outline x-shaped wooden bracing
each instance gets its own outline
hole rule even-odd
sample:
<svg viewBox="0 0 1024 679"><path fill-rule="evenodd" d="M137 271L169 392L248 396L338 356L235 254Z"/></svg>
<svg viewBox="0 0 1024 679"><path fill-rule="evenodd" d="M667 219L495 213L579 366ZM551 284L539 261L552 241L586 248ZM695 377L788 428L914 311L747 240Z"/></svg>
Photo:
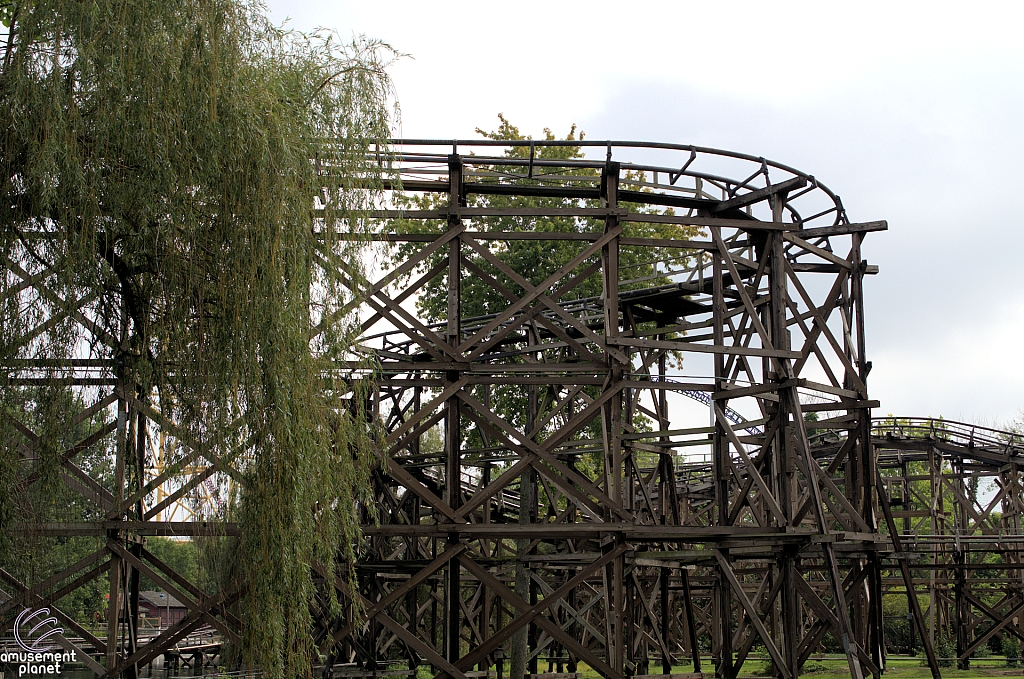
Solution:
<svg viewBox="0 0 1024 679"><path fill-rule="evenodd" d="M46 603L61 623L69 627L99 653L106 654L110 640L104 641L61 611L53 603L113 568L120 567L118 559L123 559L149 577L187 606L190 612L181 622L139 649L129 657L120 660L115 668L105 668L94 661L86 651L76 647L84 662L101 676L113 676L132 664L144 664L204 624L210 624L236 644L240 639L236 630L241 628L241 623L226 607L238 595L224 596L231 592L208 596L146 549L141 550L143 560L126 550L118 542L108 539L106 546L84 557L70 567L30 587L0 569L0 578L14 586L18 593L0 606L0 616L5 617L13 608ZM1 632L15 621L11 618L0 627ZM69 577L74 579L61 586Z"/></svg>

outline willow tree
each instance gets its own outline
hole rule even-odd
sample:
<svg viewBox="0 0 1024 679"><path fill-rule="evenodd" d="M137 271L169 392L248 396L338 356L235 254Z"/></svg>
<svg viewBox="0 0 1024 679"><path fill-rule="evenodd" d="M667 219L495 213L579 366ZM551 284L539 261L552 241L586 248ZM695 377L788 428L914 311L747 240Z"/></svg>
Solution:
<svg viewBox="0 0 1024 679"><path fill-rule="evenodd" d="M387 136L395 110L386 67L395 54L386 45L363 40L343 44L330 34L289 32L271 26L261 5L244 0L8 0L1 4L8 33L0 60L0 253L10 269L46 278L49 296L36 294L15 276L4 277L0 318L0 358L7 366L24 359L104 358L116 363L117 380L133 399L160 411L192 440L223 456L243 445L245 453L234 461L240 472L238 572L247 585L243 606L243 657L272 676L301 676L310 672L312 583L309 565L350 554L358 531L355 513L371 448L365 422L348 385L334 381L330 367L347 332L344 289L320 263L337 256L353 259L336 235L340 222L354 223L379 194L380 159L367 152ZM26 471L17 454L11 418L1 417L0 534L10 523ZM2 404L9 415L38 410L32 397L12 383L4 383ZM57 446L37 451L34 474L59 466ZM39 425L56 437L63 423L50 417ZM141 487L140 472L128 472L128 491ZM58 300L80 301L81 314L70 313ZM56 379L37 388L54 391L63 388Z"/></svg>

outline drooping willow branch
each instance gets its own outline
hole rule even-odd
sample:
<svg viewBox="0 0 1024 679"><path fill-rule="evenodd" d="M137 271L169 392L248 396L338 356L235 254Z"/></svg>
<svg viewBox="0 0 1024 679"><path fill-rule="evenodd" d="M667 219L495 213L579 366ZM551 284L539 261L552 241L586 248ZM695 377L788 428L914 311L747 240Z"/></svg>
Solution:
<svg viewBox="0 0 1024 679"><path fill-rule="evenodd" d="M274 677L306 675L311 665L311 562L334 563L339 555L351 557L358 530L355 508L367 485L372 435L359 392L333 378L332 363L347 351L350 319L331 314L351 300L343 283L320 265L324 251L358 262L358 243L335 238L341 224L354 228L380 195L382 167L371 150L388 137L397 112L386 68L397 55L389 46L364 39L346 45L332 35L284 31L269 24L260 5L243 0L35 1L14 8L0 87L0 254L36 283L30 285L9 269L0 285L0 359L7 362L90 357L114 361L131 391L190 438L220 455L234 455L245 482L233 512L243 529L233 567L248 583L243 604L245 661ZM30 472L19 457L20 433L9 422L33 417L47 436L59 435L60 422L47 422L39 403L67 388L57 377L30 393L5 382L0 435L0 518L34 505L9 494ZM133 493L144 482L137 472L127 478Z"/></svg>

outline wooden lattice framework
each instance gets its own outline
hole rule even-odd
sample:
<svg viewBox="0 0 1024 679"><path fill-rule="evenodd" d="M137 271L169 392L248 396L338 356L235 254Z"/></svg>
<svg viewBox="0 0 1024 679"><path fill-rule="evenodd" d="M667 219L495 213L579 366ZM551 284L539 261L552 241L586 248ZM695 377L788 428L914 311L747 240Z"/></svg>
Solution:
<svg viewBox="0 0 1024 679"><path fill-rule="evenodd" d="M539 161L532 141L529 158L495 158L492 145L468 155L408 143L401 154L404 190L447 193L447 209L380 216L446 220L446 229L429 237L389 233L380 238L424 241L424 248L402 265L408 269L442 247L447 254L448 321L433 330L399 306L436 270L391 293L391 274L362 293L387 329L368 338L381 359L380 399L387 432L381 525L367 530L376 567L438 555L402 585L381 579L377 596L396 601L421 579L443 571L443 658L428 658L443 671L456 676L493 661L493 654L521 626L531 626L524 645L533 663L545 641L610 676L647 672L651 658L671 672L672 655L667 632L682 609L683 627L710 631L717 674L733 676L756 640L764 644L780 677L792 676L827 631L842 639L855 677L883 666L879 623L881 584L872 498L876 471L869 441L870 416L864 339L862 238L885 222L850 224L838 198L807 175L760 159L678 146L646 150L676 153L672 165L617 162L618 145L608 144L604 161ZM619 251L627 247L688 249L699 255L668 287L620 293ZM541 283L505 266L492 242L515 238L583 240L579 255ZM507 311L469 324L459 318L460 279L479 276L509 299ZM581 234L480 231L500 217L540 218L548 214L595 220L601 225ZM544 208L470 209L465 199L474 194L574 197L579 206L547 213ZM711 427L671 428L670 391L704 395L714 413ZM638 220L701 226L701 237L680 242L630 238L623 227ZM804 413L831 413L815 426L844 430L847 443L826 462L811 453ZM694 473L676 452L697 435L709 442L710 473L695 484L679 484L679 473ZM527 416L510 419L489 406L493 389L518 384L529 393ZM501 450L501 462L468 465L458 432L476 426L488 448ZM705 373L680 379L666 369L666 353L710 356ZM416 438L443 419L446 445L431 465L423 465ZM566 301L582 279L593 274L603 277L602 295L584 304ZM592 475L573 464L588 446L600 446L601 465ZM502 281L467 263L470 251L501 271ZM711 563L697 588L690 581L688 563ZM498 612L480 616L462 603L468 598ZM580 165L597 170L590 178L565 179ZM600 441L586 436L590 422L600 423ZM513 513L501 494L515 486ZM624 204L674 208L641 212ZM734 180L712 171L730 165ZM648 427L637 427L638 413L648 414ZM693 602L704 599L707 609L702 618ZM750 412L753 425L729 414ZM815 626L805 625L807 609L814 610ZM541 388L554 396L539 404ZM815 404L800 396L811 389Z"/></svg>
<svg viewBox="0 0 1024 679"><path fill-rule="evenodd" d="M710 651L716 676L734 678L756 645L768 652L775 676L793 677L829 633L842 643L854 678L884 670L882 593L923 586L929 577L952 586L929 609L932 616L954 612L960 662L1000 629L1021 636L1020 493L1019 442L997 433L967 442L902 422L872 424L865 342L864 277L877 272L861 254L865 234L886 229L885 221L851 223L839 198L809 175L761 158L679 145L571 141L600 156L552 161L536 149L561 142L522 142L517 158L503 154L516 142L404 140L386 150L395 162L387 208L373 214L374 228L351 237L413 249L407 258L366 281L344 262L326 256L319 265L351 286L363 333L341 371L370 385L371 405L381 424L381 468L374 473L376 506L367 512L358 570L360 593L323 578L347 602L359 596L365 618L317 618L327 669L354 660L367 674L399 661L460 679L487 670L539 673L543 659L571 667L583 662L610 679L654 672L690 660L696 673L713 671L699 653ZM7 630L20 607L51 604L67 632L61 643L77 649L99 676L130 676L200 627L212 627L225 642L238 642L240 622L231 610L243 582L221 592L202 591L145 549L145 536L236 533L214 499L231 483L244 483L230 456L217 457L166 422L117 368L117 335L97 325L90 295L64 300L47 287L48 272L14 260L5 262L9 293L95 332L94 355L57 366L25 362L4 366L8 384L29 384L60 372L102 425L63 455L62 480L97 507L97 521L13 527L49 540L92 535L106 542L63 572L29 584L1 571L0 619ZM139 574L145 574L189 607L184 620L151 639L140 638L137 623ZM518 240L574 244L577 254L543 281L502 261L502 245ZM95 634L59 611L60 597L103 574L110 580L106 635ZM625 248L649 251L651 261L666 261L666 252L689 252L687 266L662 274L670 284L638 287L618 266ZM1005 554L1003 599L992 605L970 584L978 553L995 545ZM462 282L469 276L507 299L507 309L481 318L462 317ZM889 498L920 494L906 461L926 462L931 475L927 540L913 510L893 506ZM116 456L114 488L104 488L74 464L81 451L106 443ZM447 314L440 324L424 319L413 303L422 287L439 276L447 282ZM629 224L664 223L700 227L685 241L632 237ZM986 507L964 489L965 478L983 469L999 480L999 497ZM442 196L444 206L427 210L399 209L397 193ZM933 674L940 672L917 596L909 598ZM579 221L576 231L541 231L529 225L548 216ZM29 483L38 437L25 425L22 453ZM498 407L501 388L521 395L522 413ZM509 197L503 207L472 207L471 198L480 195ZM516 198L558 198L560 207L517 206ZM602 294L583 299L575 290L595 276ZM410 219L439 225L434 230L396 230ZM176 504L203 495L206 512ZM186 451L166 465L166 445ZM952 519L937 497L952 497ZM424 443L440 430L438 447ZM669 366L682 355L684 371Z"/></svg>

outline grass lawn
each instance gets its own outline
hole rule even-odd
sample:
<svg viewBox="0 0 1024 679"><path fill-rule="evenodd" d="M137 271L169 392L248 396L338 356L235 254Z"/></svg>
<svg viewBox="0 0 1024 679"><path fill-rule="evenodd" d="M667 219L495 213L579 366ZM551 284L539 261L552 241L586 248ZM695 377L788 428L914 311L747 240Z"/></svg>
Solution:
<svg viewBox="0 0 1024 679"><path fill-rule="evenodd" d="M941 667L942 679L965 679L979 677L1011 677L1024 676L1024 665L1009 666L1001 655L971 660L971 669L965 671L950 667ZM913 657L889 655L887 659L886 679L931 679L931 674L923 656ZM851 676L844 656L827 656L820 659L807 660L802 676L832 679L843 679ZM767 658L749 657L739 674L740 678L765 676L767 667ZM598 673L582 663L578 668L584 679L602 679ZM714 668L709 657L702 658L702 671L713 677ZM693 671L691 664L673 666L673 673L689 673ZM661 662L651 662L650 673L661 673ZM546 663L539 667L540 672L546 671Z"/></svg>

